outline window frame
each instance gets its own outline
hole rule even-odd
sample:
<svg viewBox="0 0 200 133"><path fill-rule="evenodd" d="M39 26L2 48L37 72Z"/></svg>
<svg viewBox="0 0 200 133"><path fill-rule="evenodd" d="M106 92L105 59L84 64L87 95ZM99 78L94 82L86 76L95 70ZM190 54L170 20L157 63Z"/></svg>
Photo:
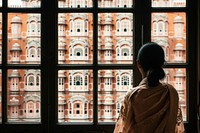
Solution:
<svg viewBox="0 0 200 133"><path fill-rule="evenodd" d="M0 124L0 129L3 129L3 132L26 132L33 133L37 132L42 133L43 131L48 132L75 132L73 131L79 132L98 131L113 132L114 126L115 123L98 123L98 70L117 69L128 69L133 71L134 75L141 75L137 69L135 60L137 52L141 45L142 44L151 40L151 13L156 12L186 12L187 24L187 56L186 63L169 63L165 64L164 68L187 68L187 102L188 120L185 124L187 132L197 132L197 121L195 107L196 109L198 95L197 91L198 83L198 75L195 71L199 68L196 57L199 57L197 49L200 44L191 46L188 44L197 44L197 28L189 28L190 25L197 27L197 18L193 17L198 15L196 11L190 9L200 9L200 4L197 8L197 1L193 0L187 0L187 7L179 8L151 8L151 0L145 2L138 0L132 0L135 2L134 7L126 8L106 8L98 7L98 1L93 3L93 7L85 8L58 8L58 1L56 0L50 2L43 0L41 2L41 8L7 8L8 1L4 0L1 10L3 23L2 26L2 48L2 64L0 64L0 68L2 71L2 77L7 77L7 69L39 69L41 72L41 107L39 111L41 114L41 122L36 124L34 123L8 123L6 118L7 114L7 78L2 78L2 124ZM93 49L93 64L80 65L66 64L58 64L58 13L72 13L70 12L76 13L83 12L88 13L92 13L93 17L93 24L98 24L98 13L125 13L132 13L134 17L133 20L133 27L134 31L130 31L133 33L133 53L133 60L132 64L116 64L112 65L104 64L98 64L98 28L93 26ZM58 70L75 70L78 69L85 70L92 69L94 78L93 85L94 86L93 93L93 123L78 123L74 124L68 123L58 123ZM19 64L8 64L7 61L7 39L7 25L8 13L37 13L41 14L41 37L41 59L41 63L37 65ZM141 78L140 76L133 76L133 86L136 86L140 82ZM52 32L50 32L49 27L51 27ZM192 90L188 88L197 88ZM193 80L195 76L197 80ZM68 103L72 106L74 104Z"/></svg>

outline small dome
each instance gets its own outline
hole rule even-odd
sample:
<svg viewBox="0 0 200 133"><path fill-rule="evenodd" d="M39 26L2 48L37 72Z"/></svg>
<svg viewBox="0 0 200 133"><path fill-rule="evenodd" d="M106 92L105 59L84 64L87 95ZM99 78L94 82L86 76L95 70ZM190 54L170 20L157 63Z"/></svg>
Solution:
<svg viewBox="0 0 200 133"><path fill-rule="evenodd" d="M9 104L7 105L11 106L15 106L20 105L20 104L19 100L14 97L13 98L9 100Z"/></svg>
<svg viewBox="0 0 200 133"><path fill-rule="evenodd" d="M184 22L182 17L181 16L177 16L174 18L174 22L177 23L183 23Z"/></svg>
<svg viewBox="0 0 200 133"><path fill-rule="evenodd" d="M173 76L176 77L185 77L185 73L180 69L179 69L175 72L177 73Z"/></svg>
<svg viewBox="0 0 200 133"><path fill-rule="evenodd" d="M63 105L66 104L66 101L64 97L59 97L58 99L58 103L59 105Z"/></svg>
<svg viewBox="0 0 200 133"><path fill-rule="evenodd" d="M113 105L114 104L113 99L113 97L111 96L105 96L104 100L105 98L105 100L103 104L108 105Z"/></svg>
<svg viewBox="0 0 200 133"><path fill-rule="evenodd" d="M10 98L10 102L16 102L16 103L20 101L14 97L11 99Z"/></svg>
<svg viewBox="0 0 200 133"><path fill-rule="evenodd" d="M61 70L59 70L58 73L58 77L61 78L65 78L66 76L65 75L65 71Z"/></svg>
<svg viewBox="0 0 200 133"><path fill-rule="evenodd" d="M113 77L112 71L110 70L105 70L104 77L108 77L109 78Z"/></svg>
<svg viewBox="0 0 200 133"><path fill-rule="evenodd" d="M112 24L112 15L110 13L106 13L105 18L105 24Z"/></svg>
<svg viewBox="0 0 200 133"><path fill-rule="evenodd" d="M58 50L66 50L65 45L66 47L66 44L64 40L60 40L58 44Z"/></svg>
<svg viewBox="0 0 200 133"><path fill-rule="evenodd" d="M12 70L11 74L7 77L12 78L21 78L20 74L19 74L18 70Z"/></svg>
<svg viewBox="0 0 200 133"><path fill-rule="evenodd" d="M20 17L16 16L12 18L11 23L22 23L22 21Z"/></svg>
<svg viewBox="0 0 200 133"><path fill-rule="evenodd" d="M66 23L66 18L64 14L59 14L58 19L58 24L62 24L65 25Z"/></svg>
<svg viewBox="0 0 200 133"><path fill-rule="evenodd" d="M21 51L22 50L19 44L17 43L15 43L11 46L13 47L9 50L12 51Z"/></svg>
<svg viewBox="0 0 200 133"><path fill-rule="evenodd" d="M177 51L184 51L185 50L183 44L179 43L177 43L174 50Z"/></svg>

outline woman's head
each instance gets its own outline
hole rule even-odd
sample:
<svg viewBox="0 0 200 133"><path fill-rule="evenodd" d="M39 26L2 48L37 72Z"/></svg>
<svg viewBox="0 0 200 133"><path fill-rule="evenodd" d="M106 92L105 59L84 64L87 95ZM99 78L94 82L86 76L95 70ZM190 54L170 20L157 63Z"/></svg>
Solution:
<svg viewBox="0 0 200 133"><path fill-rule="evenodd" d="M162 67L164 63L164 52L161 46L160 47L157 43L151 42L143 45L140 49L138 53L137 60L141 67L144 73L146 73L147 78L149 87L150 86L156 86L159 82L159 80L164 78L165 76L165 74L162 68Z"/></svg>

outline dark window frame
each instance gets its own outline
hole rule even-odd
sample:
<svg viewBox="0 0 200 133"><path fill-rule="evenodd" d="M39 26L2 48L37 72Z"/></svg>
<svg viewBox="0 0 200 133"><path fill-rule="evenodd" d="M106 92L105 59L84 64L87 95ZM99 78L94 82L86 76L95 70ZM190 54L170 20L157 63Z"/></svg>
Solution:
<svg viewBox="0 0 200 133"><path fill-rule="evenodd" d="M195 72L198 71L198 56L198 52L197 38L197 27L197 11L191 9L199 9L200 4L197 8L197 1L193 0L187 0L187 7L179 8L151 8L151 0L145 1L137 0L133 0L135 3L133 7L129 8L98 8L97 2L94 2L92 8L58 8L58 4L57 0L51 1L41 0L41 8L7 8L7 0L3 0L3 5L1 9L3 23L2 28L2 63L0 67L2 71L2 122L0 125L1 132L13 132L11 133L20 132L38 133L47 132L82 132L82 133L90 131L104 131L109 133L113 132L114 126L115 123L107 124L109 123L98 123L98 116L97 118L98 110L97 102L98 84L98 70L105 69L130 69L134 71L134 75L140 75L135 64L136 55L138 50L142 44L151 40L151 13L156 12L186 12L187 24L187 62L181 64L169 63L164 66L166 68L187 68L187 100L188 120L185 125L187 132L197 132L197 124L196 111L197 99L199 96L197 92L198 82L198 74ZM93 24L98 24L98 13L115 12L132 13L134 17L133 27L135 28L133 43L134 44L133 49L133 63L128 65L125 64L121 65L120 64L110 65L98 64L98 45L98 29L93 27L93 50L94 48L93 64L77 66L79 65L61 65L57 63L58 48L57 44L58 40L58 13L69 13L71 12L75 13L82 12L93 13ZM72 124L68 123L64 124L57 123L58 119L58 105L57 107L58 99L58 70L72 70L75 69L92 69L93 71L94 82L93 101L93 123L87 124ZM41 69L41 123L36 124L26 123L8 123L6 118L7 114L7 77L7 69ZM41 64L37 65L7 64L7 13L41 13L41 53ZM139 76L133 76L133 86L137 85L142 78ZM197 44L192 46L189 44ZM192 29L191 26L195 26Z"/></svg>

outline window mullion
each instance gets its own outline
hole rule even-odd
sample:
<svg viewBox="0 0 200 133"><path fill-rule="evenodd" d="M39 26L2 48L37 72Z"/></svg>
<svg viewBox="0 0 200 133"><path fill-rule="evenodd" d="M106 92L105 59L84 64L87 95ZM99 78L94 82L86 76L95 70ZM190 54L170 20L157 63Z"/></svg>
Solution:
<svg viewBox="0 0 200 133"><path fill-rule="evenodd" d="M41 27L43 27L42 33L43 37L43 50L42 66L43 74L43 87L44 93L42 93L45 99L42 99L47 101L49 102L45 102L46 106L43 105L43 110L42 114L44 115L43 119L48 119L44 122L48 122L47 126L48 130L48 132L55 132L56 128L55 128L58 121L58 108L57 104L58 98L58 89L57 91L58 85L57 86L58 80L58 70L57 66L58 58L57 60L58 54L56 42L58 42L57 39L58 28L57 27L58 5L58 1L51 2L47 1L43 1L43 6L42 23ZM44 92L48 92L47 94Z"/></svg>
<svg viewBox="0 0 200 133"><path fill-rule="evenodd" d="M94 40L93 47L93 67L94 65L93 74L94 78L93 79L93 121L95 127L98 123L98 45L97 47L98 43L98 30L96 25L98 25L98 6L97 2L93 1L93 9L94 7L93 14L93 42Z"/></svg>
<svg viewBox="0 0 200 133"><path fill-rule="evenodd" d="M7 78L4 77L7 77L7 49L7 21L8 17L7 16L7 11L6 9L7 5L7 1L4 1L3 4L3 10L4 10L6 11L2 12L2 23L3 21L2 26L2 45L3 43L2 48L2 124L5 124L7 121Z"/></svg>

